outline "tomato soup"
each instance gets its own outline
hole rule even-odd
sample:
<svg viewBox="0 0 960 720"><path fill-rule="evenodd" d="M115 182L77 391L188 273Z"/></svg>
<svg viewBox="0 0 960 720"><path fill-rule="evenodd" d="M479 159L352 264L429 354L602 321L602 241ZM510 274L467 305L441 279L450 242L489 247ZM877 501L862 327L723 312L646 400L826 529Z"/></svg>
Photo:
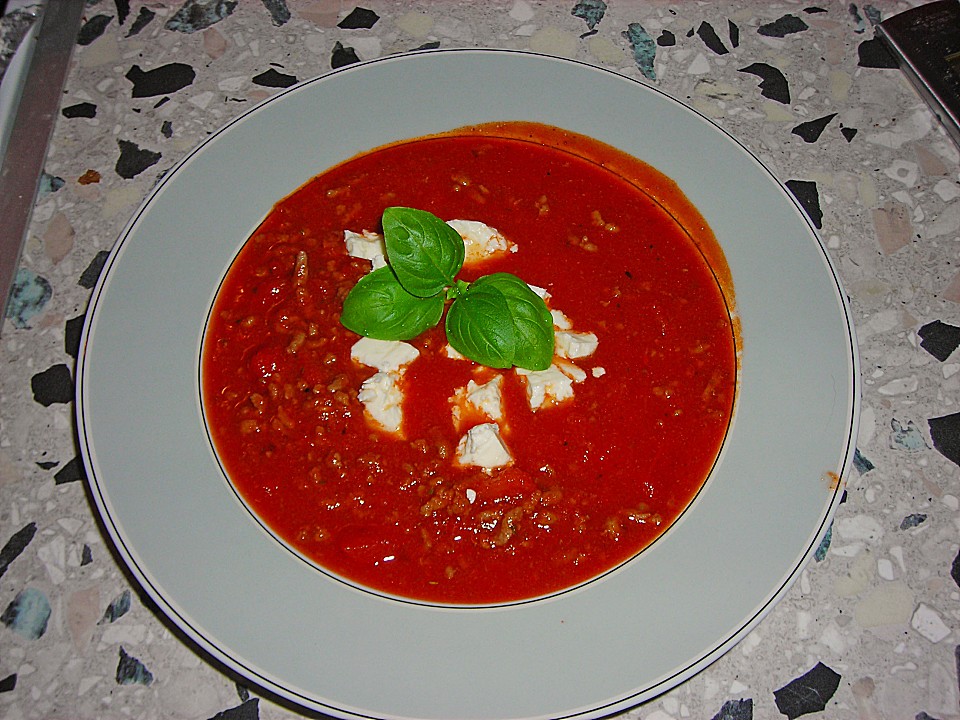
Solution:
<svg viewBox="0 0 960 720"><path fill-rule="evenodd" d="M722 254L701 217L670 180L643 163L580 135L529 123L498 123L405 141L360 155L318 176L278 203L241 249L222 283L208 322L202 356L202 401L209 432L225 473L247 506L277 536L320 568L354 584L403 598L449 604L507 603L555 593L600 576L641 552L673 523L696 496L714 466L731 421L736 394L738 341L730 282ZM462 278L506 270L538 288L573 330L593 334L596 348L579 360L571 397L534 408L528 379L515 370L493 370L449 353L442 324L407 342L418 351L402 375L402 427L393 432L375 424L359 398L360 388L376 371L350 356L359 337L338 322L345 296L372 264L347 253L344 232L379 233L381 214L390 205L424 209L445 220L475 220L495 229L515 247L463 268ZM451 407L458 388L497 377L503 414L500 427L511 461L496 468L462 464L456 452L471 417L453 418Z"/></svg>

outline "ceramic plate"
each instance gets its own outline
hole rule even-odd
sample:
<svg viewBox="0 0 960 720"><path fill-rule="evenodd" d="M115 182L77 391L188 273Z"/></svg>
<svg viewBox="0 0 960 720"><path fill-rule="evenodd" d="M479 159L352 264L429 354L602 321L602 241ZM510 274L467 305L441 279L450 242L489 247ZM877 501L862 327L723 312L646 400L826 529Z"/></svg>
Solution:
<svg viewBox="0 0 960 720"><path fill-rule="evenodd" d="M301 706L344 718L595 718L632 707L693 676L740 640L785 593L823 537L843 490L837 480L851 464L857 421L859 376L851 318L835 272L815 231L788 192L743 146L698 114L651 87L585 64L520 52L466 50L415 53L353 65L280 93L213 135L166 175L124 230L92 295L78 369L78 425L93 496L109 536L131 572L171 622L206 652L262 688ZM694 504L659 541L617 571L576 591L533 602L493 608L446 608L391 600L332 579L299 559L260 527L225 481L206 436L199 401L199 350L207 315L220 280L239 248L274 203L332 164L389 142L497 119L539 121L591 136L645 160L675 180L712 226L731 266L743 336L739 405L720 462Z"/></svg>

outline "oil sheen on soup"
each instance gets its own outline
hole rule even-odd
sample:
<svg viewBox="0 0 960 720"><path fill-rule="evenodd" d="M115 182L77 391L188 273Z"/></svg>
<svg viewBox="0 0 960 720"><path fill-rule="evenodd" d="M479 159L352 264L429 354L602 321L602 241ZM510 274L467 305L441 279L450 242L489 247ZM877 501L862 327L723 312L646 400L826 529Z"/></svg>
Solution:
<svg viewBox="0 0 960 720"><path fill-rule="evenodd" d="M697 495L716 461L731 420L736 393L738 340L730 280L722 254L699 214L670 180L640 161L580 135L530 123L496 123L393 144L353 158L321 174L278 203L242 248L226 274L210 315L202 357L202 401L209 432L225 473L247 506L282 541L323 570L353 584L403 598L448 604L504 603L556 593L600 576L640 553L672 524ZM500 270L515 273L544 297L553 317L556 341L554 362L547 371L493 370L460 356L448 344L442 324L403 344L361 338L338 322L344 299L359 278L384 262L380 218L390 205L424 209L451 223L465 239L467 257L460 276L468 280Z"/></svg>

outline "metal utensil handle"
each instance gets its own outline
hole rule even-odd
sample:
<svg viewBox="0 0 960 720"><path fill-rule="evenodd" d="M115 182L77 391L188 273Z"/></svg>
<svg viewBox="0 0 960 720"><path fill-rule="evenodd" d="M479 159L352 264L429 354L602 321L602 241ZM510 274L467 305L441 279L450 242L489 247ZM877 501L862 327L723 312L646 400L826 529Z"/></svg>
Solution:
<svg viewBox="0 0 960 720"><path fill-rule="evenodd" d="M54 127L72 52L76 42L85 0L54 0L45 3L35 46L26 75L23 92L18 105L0 171L0 306L0 331L5 317L10 294L33 210L50 138Z"/></svg>

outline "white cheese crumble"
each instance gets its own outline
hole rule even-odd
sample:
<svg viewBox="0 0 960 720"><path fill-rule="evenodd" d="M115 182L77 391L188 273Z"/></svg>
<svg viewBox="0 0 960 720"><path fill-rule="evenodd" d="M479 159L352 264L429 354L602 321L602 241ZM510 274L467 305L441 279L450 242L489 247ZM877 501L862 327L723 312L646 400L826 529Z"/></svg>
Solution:
<svg viewBox="0 0 960 720"><path fill-rule="evenodd" d="M460 235L464 242L465 248L465 254L464 265L479 261L501 253L518 251L516 245L508 240L495 229L479 221L461 220L451 220L446 223L454 228Z"/></svg>
<svg viewBox="0 0 960 720"><path fill-rule="evenodd" d="M554 364L558 369L576 383L581 383L587 379L587 372L575 364L561 358L557 358Z"/></svg>
<svg viewBox="0 0 960 720"><path fill-rule="evenodd" d="M419 351L410 344L399 341L389 341L363 337L354 344L351 350L351 358L358 363L375 368L380 371L387 372L396 371L415 360L419 355Z"/></svg>
<svg viewBox="0 0 960 720"><path fill-rule="evenodd" d="M452 412L455 425L459 427L462 417L469 414L471 409L480 412L489 420L500 421L503 417L502 397L501 393L502 383L502 375L497 375L486 383L480 384L471 379L466 386L459 388L451 399L453 405Z"/></svg>
<svg viewBox="0 0 960 720"><path fill-rule="evenodd" d="M546 302L551 296L549 292L545 289L538 286L528 284L532 291L539 296Z"/></svg>
<svg viewBox="0 0 960 720"><path fill-rule="evenodd" d="M492 469L510 464L513 459L499 433L499 428L496 423L483 423L473 427L460 439L457 449L457 457L460 464L476 466L487 469Z"/></svg>
<svg viewBox="0 0 960 720"><path fill-rule="evenodd" d="M400 384L405 367L419 356L419 351L410 344L399 341L387 341L364 337L355 343L351 349L351 358L358 363L374 368L379 371L363 382L357 397L364 406L368 418L386 432L397 434L401 432L403 395Z"/></svg>
<svg viewBox="0 0 960 720"><path fill-rule="evenodd" d="M385 264L386 251L383 237L379 234L364 230L360 234L346 229L343 234L347 252L350 256L371 261L374 269Z"/></svg>
<svg viewBox="0 0 960 720"><path fill-rule="evenodd" d="M573 326L572 321L560 310L551 309L550 313L553 319L554 327L559 330L570 330Z"/></svg>
<svg viewBox="0 0 960 720"><path fill-rule="evenodd" d="M554 405L573 397L573 379L562 372L557 365L552 365L544 371L531 371L520 368L516 368L515 372L525 381L527 395L530 408L535 411L544 407Z"/></svg>
<svg viewBox="0 0 960 720"><path fill-rule="evenodd" d="M379 371L362 383L358 397L370 418L386 432L399 433L402 425L402 411L403 393L399 386L401 375L395 372Z"/></svg>
<svg viewBox="0 0 960 720"><path fill-rule="evenodd" d="M597 336L591 332L584 333L567 330L562 330L555 333L555 344L556 354L563 358L576 359L590 356L596 351L598 344Z"/></svg>
<svg viewBox="0 0 960 720"><path fill-rule="evenodd" d="M466 360L467 358L460 353L450 345L446 344L442 350L443 354L450 359L459 360Z"/></svg>
<svg viewBox="0 0 960 720"><path fill-rule="evenodd" d="M601 366L596 366L591 369L591 373L593 377L597 378L601 377L606 374L605 368Z"/></svg>

